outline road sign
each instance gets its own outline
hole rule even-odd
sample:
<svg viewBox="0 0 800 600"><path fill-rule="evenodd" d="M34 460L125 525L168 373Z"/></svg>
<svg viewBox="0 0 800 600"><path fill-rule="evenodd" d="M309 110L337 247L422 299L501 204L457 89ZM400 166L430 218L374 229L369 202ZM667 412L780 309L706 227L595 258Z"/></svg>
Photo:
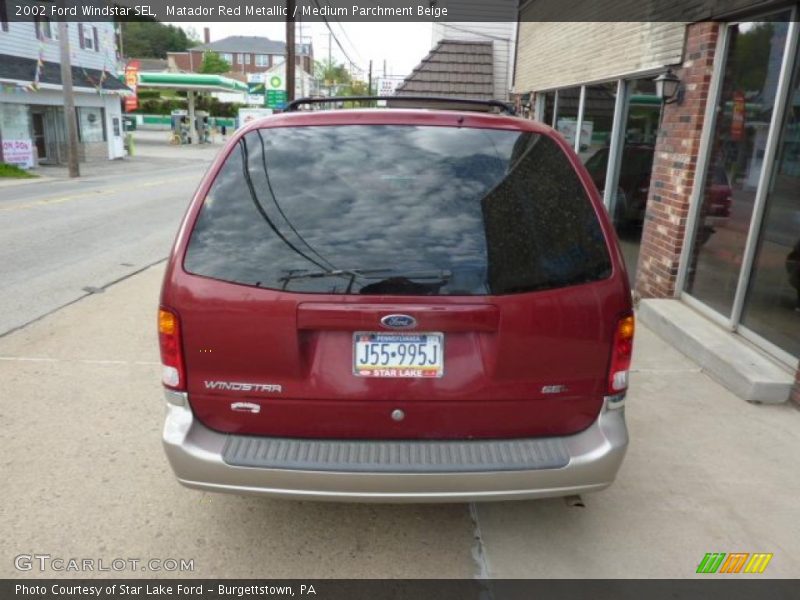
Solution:
<svg viewBox="0 0 800 600"><path fill-rule="evenodd" d="M266 106L269 108L283 108L287 102L287 94L285 90L275 89L267 89L266 94Z"/></svg>

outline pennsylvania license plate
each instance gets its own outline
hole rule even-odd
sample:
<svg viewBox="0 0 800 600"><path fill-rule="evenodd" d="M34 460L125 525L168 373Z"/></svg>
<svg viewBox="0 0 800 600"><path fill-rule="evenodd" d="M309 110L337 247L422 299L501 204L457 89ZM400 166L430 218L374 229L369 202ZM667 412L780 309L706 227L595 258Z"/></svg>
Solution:
<svg viewBox="0 0 800 600"><path fill-rule="evenodd" d="M443 376L443 333L403 333L355 332L353 340L354 365L353 369L354 375L364 377L405 378L434 378Z"/></svg>

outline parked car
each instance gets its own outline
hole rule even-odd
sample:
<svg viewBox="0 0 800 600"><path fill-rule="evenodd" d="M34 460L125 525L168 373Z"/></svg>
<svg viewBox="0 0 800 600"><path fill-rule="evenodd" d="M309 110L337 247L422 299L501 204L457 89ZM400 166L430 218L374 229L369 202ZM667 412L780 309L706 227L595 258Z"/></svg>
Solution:
<svg viewBox="0 0 800 600"><path fill-rule="evenodd" d="M626 143L623 149L616 199L614 209L614 222L619 227L641 226L643 222L647 203L652 168L654 157L654 147L648 144ZM608 162L609 148L603 148L594 153L586 162L586 166L596 186L602 192L605 188L605 182Z"/></svg>
<svg viewBox="0 0 800 600"><path fill-rule="evenodd" d="M707 212L706 216L713 218L718 222L721 220L726 220L730 217L732 200L732 191L727 174L721 165L715 165L711 167L711 178L705 200L707 208Z"/></svg>
<svg viewBox="0 0 800 600"><path fill-rule="evenodd" d="M433 502L517 499L578 494L603 489L613 482L629 442L623 413L634 327L628 278L615 235L589 174L562 138L546 125L509 116L444 110L368 109L288 112L258 120L236 132L202 180L180 228L164 277L158 321L167 411L162 440L170 463L181 484L203 490L329 500Z"/></svg>

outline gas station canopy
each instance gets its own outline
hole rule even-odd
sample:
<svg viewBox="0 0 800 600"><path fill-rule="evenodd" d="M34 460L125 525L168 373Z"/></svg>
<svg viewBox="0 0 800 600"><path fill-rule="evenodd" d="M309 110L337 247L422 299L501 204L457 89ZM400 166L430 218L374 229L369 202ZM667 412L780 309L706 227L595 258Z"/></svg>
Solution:
<svg viewBox="0 0 800 600"><path fill-rule="evenodd" d="M144 73L139 72L138 77L138 86L144 88L163 88L187 92L188 115L191 138L195 138L195 134L199 132L195 110L195 93L220 92L247 94L248 89L247 85L236 80L218 75L212 74L148 72Z"/></svg>
<svg viewBox="0 0 800 600"><path fill-rule="evenodd" d="M138 82L139 87L154 88L168 88L181 91L206 92L235 92L247 93L247 85L234 79L212 74L180 73L148 73L139 73Z"/></svg>

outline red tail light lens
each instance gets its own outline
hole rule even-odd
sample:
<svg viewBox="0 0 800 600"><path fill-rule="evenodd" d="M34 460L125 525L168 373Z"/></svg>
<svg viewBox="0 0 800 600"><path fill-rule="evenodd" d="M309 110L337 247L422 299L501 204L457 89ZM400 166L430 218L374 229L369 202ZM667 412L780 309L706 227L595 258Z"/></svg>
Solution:
<svg viewBox="0 0 800 600"><path fill-rule="evenodd" d="M163 368L162 383L167 387L177 390L185 390L186 385L184 363L182 354L181 333L179 319L175 313L162 307L158 314L158 325L161 359Z"/></svg>
<svg viewBox="0 0 800 600"><path fill-rule="evenodd" d="M635 327L634 315L627 315L619 319L615 332L608 377L608 391L609 395L619 394L628 388L628 374L631 362Z"/></svg>

